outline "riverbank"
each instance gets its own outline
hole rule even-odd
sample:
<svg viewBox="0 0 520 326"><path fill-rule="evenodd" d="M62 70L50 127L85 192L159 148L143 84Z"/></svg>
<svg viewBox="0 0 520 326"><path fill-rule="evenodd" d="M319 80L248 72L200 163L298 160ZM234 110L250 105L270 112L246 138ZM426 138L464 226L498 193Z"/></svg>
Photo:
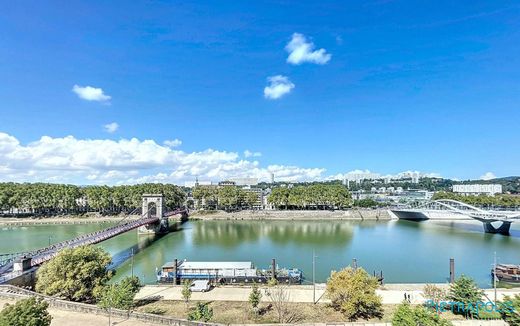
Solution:
<svg viewBox="0 0 520 326"><path fill-rule="evenodd" d="M194 219L215 220L323 220L327 219L334 220L390 220L391 218L386 209L350 209L346 210L337 210L333 211L323 210L247 210L234 212L216 211L195 211L190 214L190 218Z"/></svg>
<svg viewBox="0 0 520 326"><path fill-rule="evenodd" d="M235 212L215 211L194 211L190 213L190 219L201 220L308 220L390 220L391 218L387 211L383 209L351 209L347 210L326 211L312 210L301 210L296 211L290 210L247 210ZM8 217L0 218L0 226L17 226L40 225L65 224L83 224L112 223L117 222L126 217L127 221L140 218L139 214L127 216L122 214L118 215L103 215L96 213L90 213L81 215L43 216L22 217L18 218L12 217Z"/></svg>
<svg viewBox="0 0 520 326"><path fill-rule="evenodd" d="M422 296L422 291L416 290L409 291L404 289L424 287L424 284L392 284L390 288L403 288L399 290L392 290L384 287L376 291L382 298L383 315L381 319L374 318L356 323L345 322L345 317L329 305L330 301L324 297L325 284L317 284L316 289L316 304L313 303L313 289L312 285L291 286L286 288L284 296L287 300L286 307L291 313L289 324L314 325L322 326L327 324L342 325L354 325L391 326L391 321L399 304L403 301L405 294L409 295L412 304L422 304L425 300ZM246 286L223 286L204 293L196 292L191 295L189 305L193 307L196 302L205 302L213 311L212 322L229 325L249 325L262 324L275 325L277 321L276 311L272 308L273 300L269 294L272 289L265 287L259 287L262 294L259 306L260 312L256 317L252 312L248 299L252 287ZM158 314L180 318L186 316L187 309L181 294L182 286L145 286L136 297L139 303L137 310L141 312ZM451 321L454 326L470 325L479 326L504 326L508 324L501 320L485 321L481 320L467 321L460 315L456 315L449 311L442 312L442 317ZM447 283L438 285L446 287Z"/></svg>

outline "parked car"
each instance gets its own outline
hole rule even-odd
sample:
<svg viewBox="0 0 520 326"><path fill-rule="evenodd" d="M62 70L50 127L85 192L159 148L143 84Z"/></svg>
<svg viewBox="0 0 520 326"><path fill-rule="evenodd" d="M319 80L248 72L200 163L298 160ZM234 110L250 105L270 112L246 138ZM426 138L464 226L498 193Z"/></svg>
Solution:
<svg viewBox="0 0 520 326"><path fill-rule="evenodd" d="M209 283L209 280L195 280L190 286L190 291L193 292L205 292L209 291L211 287Z"/></svg>

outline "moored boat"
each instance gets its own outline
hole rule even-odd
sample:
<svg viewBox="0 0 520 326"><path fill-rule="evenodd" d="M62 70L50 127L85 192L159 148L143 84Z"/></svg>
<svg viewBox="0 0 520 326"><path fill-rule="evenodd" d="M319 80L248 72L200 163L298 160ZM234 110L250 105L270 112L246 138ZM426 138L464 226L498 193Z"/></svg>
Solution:
<svg viewBox="0 0 520 326"><path fill-rule="evenodd" d="M497 264L496 267L496 277L498 281L509 283L520 283L520 265L508 264ZM491 269L491 275L494 276L495 274L495 269Z"/></svg>
<svg viewBox="0 0 520 326"><path fill-rule="evenodd" d="M176 261L165 263L157 273L157 281L160 283L173 283L178 284L184 280L209 280L217 284L263 283L267 283L274 276L279 283L294 284L301 284L303 278L303 274L301 270L294 268L278 268L274 260L269 269L256 269L252 262L202 262L182 261L174 260Z"/></svg>

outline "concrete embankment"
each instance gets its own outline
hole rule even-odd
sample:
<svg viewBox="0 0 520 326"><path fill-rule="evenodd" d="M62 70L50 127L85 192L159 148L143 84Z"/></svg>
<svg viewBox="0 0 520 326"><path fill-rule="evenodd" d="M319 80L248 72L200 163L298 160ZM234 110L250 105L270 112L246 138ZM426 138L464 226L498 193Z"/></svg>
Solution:
<svg viewBox="0 0 520 326"><path fill-rule="evenodd" d="M350 209L348 210L325 211L319 210L251 210L235 212L215 211L196 211L190 214L190 218L198 219L217 220L322 220L326 219L341 220L390 220L391 218L386 209Z"/></svg>

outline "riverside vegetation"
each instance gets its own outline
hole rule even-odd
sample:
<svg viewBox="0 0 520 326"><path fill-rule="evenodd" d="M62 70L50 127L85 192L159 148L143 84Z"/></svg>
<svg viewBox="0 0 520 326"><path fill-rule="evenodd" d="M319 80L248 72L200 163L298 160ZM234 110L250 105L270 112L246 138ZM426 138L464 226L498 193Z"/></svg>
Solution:
<svg viewBox="0 0 520 326"><path fill-rule="evenodd" d="M186 195L191 190L171 184L147 184L116 186L86 186L82 187L73 185L40 183L0 183L0 212L7 214L20 213L30 215L82 214L88 212L98 212L104 215L124 213L128 213L141 207L142 193L160 193L164 195L166 208L172 209L187 204L191 207L194 203L190 201L186 202ZM289 209L293 210L314 209L329 210L353 207L377 207L385 204L369 199L353 201L350 193L346 186L336 183L322 182L324 183L298 184L292 187L285 185L274 186L268 198L268 202L278 209ZM258 194L254 191L247 190L234 186L198 186L192 189L192 194L199 208L213 210L220 209L229 211L233 210L250 209L258 203ZM442 191L435 194L433 199L454 199L474 205L488 207L496 206L505 207L520 207L520 197L508 195L486 196L464 196Z"/></svg>
<svg viewBox="0 0 520 326"><path fill-rule="evenodd" d="M227 323L275 322L280 323L301 322L373 320L394 321L394 325L411 326L420 325L443 326L451 325L448 319L457 318L449 311L443 312L427 306L413 306L405 302L400 305L382 305L380 296L376 294L378 283L376 279L361 268L354 269L350 267L331 273L326 285L326 297L330 299L330 304L308 304L292 303L286 286L270 282L265 290L266 300L261 301L263 294L255 284L252 288L249 302L190 302L190 291L183 292L184 300L177 303L184 309L176 310L177 302L153 301L136 302L133 299L140 286L139 278L129 276L118 283L109 284L113 272L108 269L110 257L103 249L93 246L85 246L77 248L64 250L40 268L37 274L36 290L44 294L78 302L93 303L109 311L113 308L124 309L135 309L149 313L170 315L193 320ZM460 276L447 292L428 284L424 290L425 297L439 301L445 299L470 305L473 301L482 299L482 292L469 277ZM33 299L29 301L21 301L13 306L8 306L0 312L0 320L23 317L41 319L41 323L24 323L23 325L47 326L50 319L45 312L47 308L46 303ZM464 317L476 319L501 317L512 325L519 325L518 314L506 310L502 316L497 314L492 316L479 312L464 315ZM520 295L510 299L515 309L520 308ZM4 325L22 325L16 322Z"/></svg>
<svg viewBox="0 0 520 326"><path fill-rule="evenodd" d="M164 195L164 205L168 208L180 207L185 201L186 193L179 187L172 184L147 184L116 186L88 186L82 187L73 185L38 183L0 183L0 211L8 212L23 209L25 213L39 215L74 214L96 211L102 214L110 214L127 213L142 206L142 193L159 193Z"/></svg>

